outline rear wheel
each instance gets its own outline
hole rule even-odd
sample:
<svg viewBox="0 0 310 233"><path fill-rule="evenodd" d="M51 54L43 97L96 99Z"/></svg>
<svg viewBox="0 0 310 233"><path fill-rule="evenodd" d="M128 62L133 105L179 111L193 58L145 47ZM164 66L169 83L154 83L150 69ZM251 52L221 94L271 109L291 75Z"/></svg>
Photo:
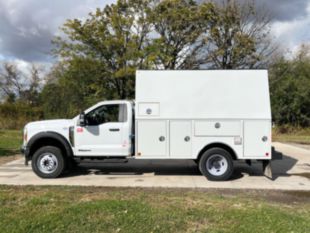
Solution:
<svg viewBox="0 0 310 233"><path fill-rule="evenodd" d="M44 146L36 151L33 156L32 159L32 168L33 170L39 177L44 178L55 178L61 175L65 168L65 160L60 149L56 147L52 146Z"/></svg>
<svg viewBox="0 0 310 233"><path fill-rule="evenodd" d="M199 161L199 168L202 174L208 178L209 180L220 181L228 180L231 176L233 172L233 162L230 153L225 150L221 148L212 148L204 152Z"/></svg>

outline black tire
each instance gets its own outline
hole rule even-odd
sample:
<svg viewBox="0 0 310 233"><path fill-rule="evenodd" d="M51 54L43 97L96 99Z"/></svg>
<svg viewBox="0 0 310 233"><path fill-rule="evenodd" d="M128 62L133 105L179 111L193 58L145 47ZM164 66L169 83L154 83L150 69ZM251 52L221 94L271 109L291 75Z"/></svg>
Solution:
<svg viewBox="0 0 310 233"><path fill-rule="evenodd" d="M231 176L233 172L233 164L232 157L229 152L221 148L212 148L204 152L199 161L199 169L202 174L207 177L208 180L217 181L223 181L228 180ZM208 164L209 166L209 170L207 168ZM212 171L208 171L212 168Z"/></svg>
<svg viewBox="0 0 310 233"><path fill-rule="evenodd" d="M32 168L36 175L37 175L42 178L56 178L60 176L63 172L65 169L65 159L60 149L56 147L52 146L45 146L40 148L36 151L32 157ZM54 169L47 169L51 167Z"/></svg>

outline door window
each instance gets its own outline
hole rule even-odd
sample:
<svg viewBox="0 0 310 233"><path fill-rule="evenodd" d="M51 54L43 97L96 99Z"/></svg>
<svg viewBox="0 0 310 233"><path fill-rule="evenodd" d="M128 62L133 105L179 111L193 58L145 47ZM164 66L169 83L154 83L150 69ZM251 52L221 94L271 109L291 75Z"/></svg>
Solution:
<svg viewBox="0 0 310 233"><path fill-rule="evenodd" d="M117 122L126 122L127 120L127 108L126 104L110 104L108 105L103 105L93 110L86 115L86 119L87 125L91 125L93 126L102 124L106 123Z"/></svg>

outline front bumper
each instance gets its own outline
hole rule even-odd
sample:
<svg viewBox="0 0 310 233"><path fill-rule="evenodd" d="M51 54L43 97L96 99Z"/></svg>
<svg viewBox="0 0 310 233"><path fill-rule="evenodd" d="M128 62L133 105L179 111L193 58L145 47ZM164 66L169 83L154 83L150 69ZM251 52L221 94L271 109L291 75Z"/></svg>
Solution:
<svg viewBox="0 0 310 233"><path fill-rule="evenodd" d="M26 148L22 146L20 149L21 154L24 155L25 155Z"/></svg>
<svg viewBox="0 0 310 233"><path fill-rule="evenodd" d="M28 150L27 146L22 146L20 149L20 150L23 156L24 154L25 158L25 165L28 165L29 160L30 162L29 152L29 148Z"/></svg>

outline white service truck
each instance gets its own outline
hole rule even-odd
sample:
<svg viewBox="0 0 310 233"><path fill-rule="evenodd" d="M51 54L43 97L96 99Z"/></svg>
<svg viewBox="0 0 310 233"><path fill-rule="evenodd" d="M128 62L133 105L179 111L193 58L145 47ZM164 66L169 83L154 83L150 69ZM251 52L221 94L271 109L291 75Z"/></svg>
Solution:
<svg viewBox="0 0 310 233"><path fill-rule="evenodd" d="M86 110L75 118L67 120L51 120L28 123L24 129L24 138L22 151L25 155L26 163L31 160L33 171L41 178L55 178L59 176L74 163L86 159L130 159L193 160L197 163L202 174L211 180L226 180L230 178L233 172L233 160L243 160L249 163L253 160L262 161L264 169L272 159L276 157L272 152L271 139L271 113L268 80L268 74L266 70L246 70L156 71L150 71L138 70L136 74L136 101L118 100L100 102Z"/></svg>

